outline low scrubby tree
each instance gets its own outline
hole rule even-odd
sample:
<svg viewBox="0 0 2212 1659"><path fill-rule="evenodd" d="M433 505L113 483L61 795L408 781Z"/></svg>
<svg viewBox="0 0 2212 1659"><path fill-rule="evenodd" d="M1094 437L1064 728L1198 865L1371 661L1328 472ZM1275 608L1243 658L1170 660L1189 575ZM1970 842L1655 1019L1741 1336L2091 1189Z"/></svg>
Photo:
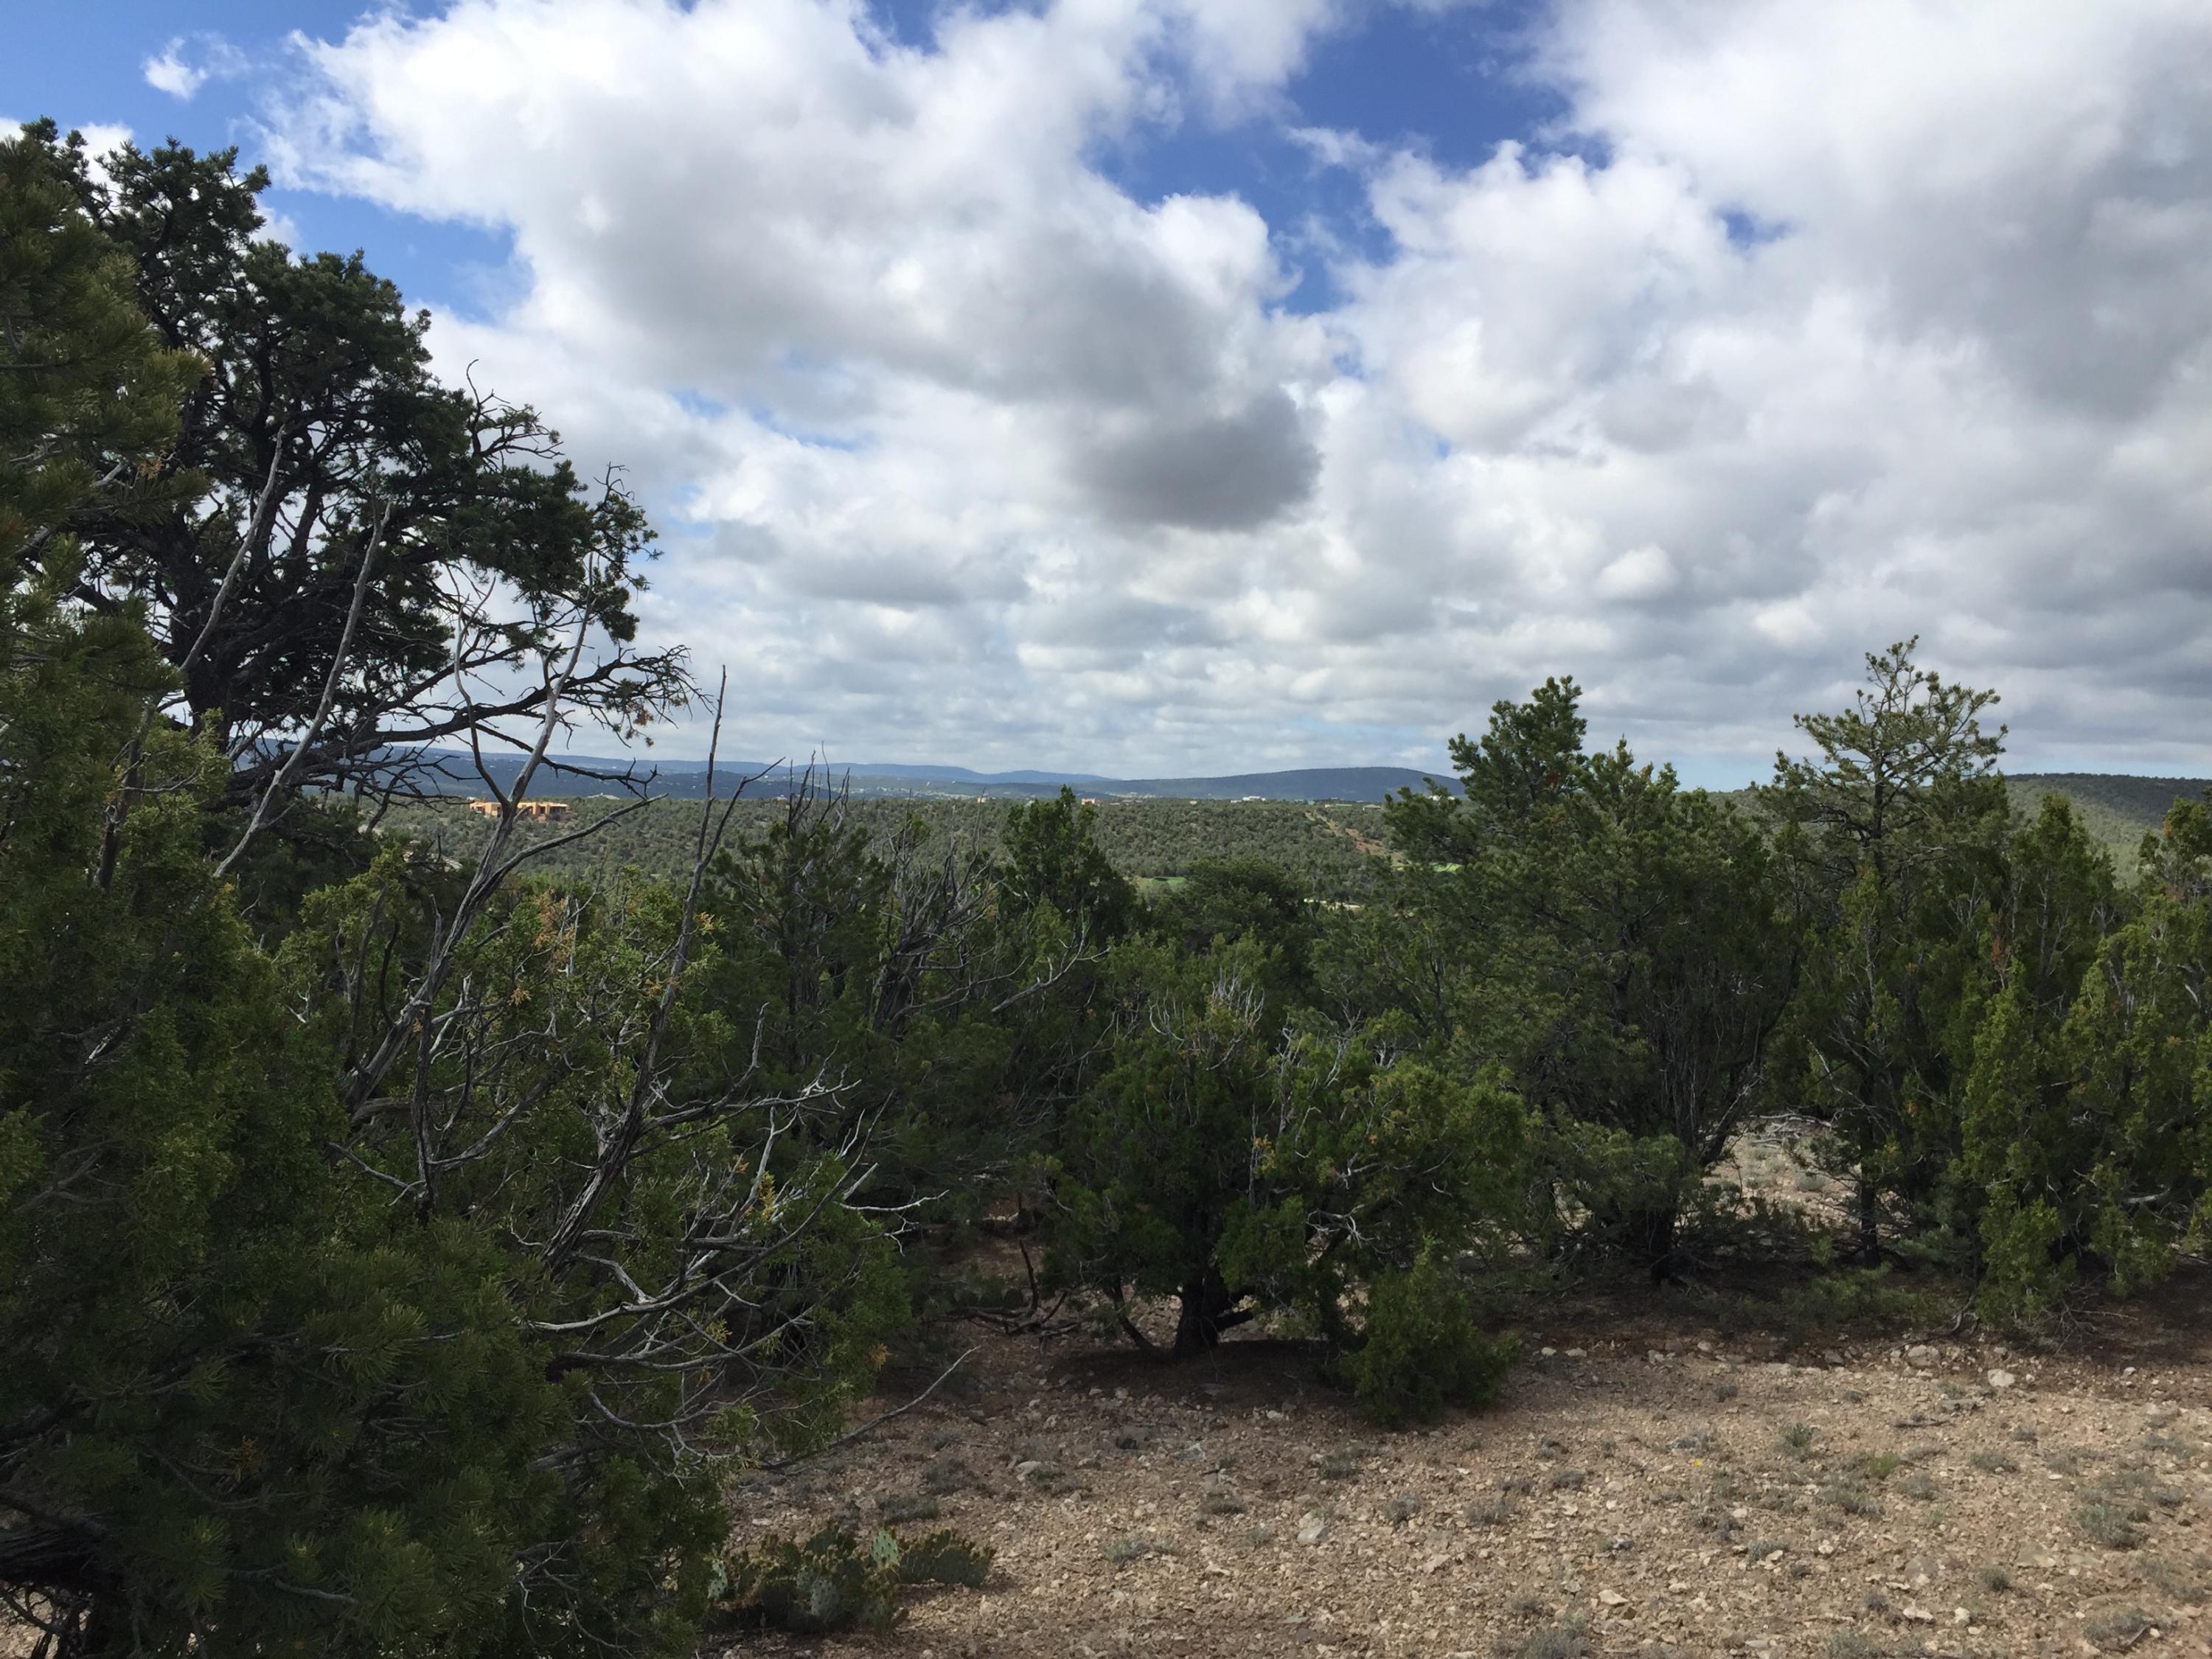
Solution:
<svg viewBox="0 0 2212 1659"><path fill-rule="evenodd" d="M223 724L188 713L200 636L155 592L131 592L108 537L124 519L222 544L223 503L188 510L175 400L208 395L206 342L134 322L131 269L86 187L81 155L43 129L0 149L0 430L12 449L0 489L0 1591L50 1654L685 1652L693 1645L724 1523L720 1486L744 1461L828 1436L903 1310L884 1242L835 1152L793 1136L786 1103L752 1089L732 1024L702 994L712 951L691 884L520 885L515 781L471 870L387 848L356 879L307 896L273 952L243 925L228 875L240 773L297 791L326 773L264 768ZM525 747L542 763L600 611L575 594L557 635L531 606L507 640L540 690ZM432 540L460 562L526 556L528 528L497 513L450 520ZM347 683L342 634L306 629L283 672L299 686ZM324 371L344 391L344 363L285 365L310 403ZM308 563L344 554L346 537L305 530ZM193 188L170 204L184 219L209 204Z"/></svg>
<svg viewBox="0 0 2212 1659"><path fill-rule="evenodd" d="M1493 1076L1460 1082L1405 1053L1401 1032L1289 1029L1267 999L1268 952L1249 936L1186 954L1163 942L1135 941L1117 951L1112 966L1120 1010L1110 1063L1083 1100L1056 1149L1052 1205L1045 1221L1051 1277L1102 1294L1140 1346L1156 1347L1133 1317L1132 1297L1170 1297L1178 1309L1170 1354L1202 1353L1235 1327L1272 1310L1293 1310L1336 1351L1357 1353L1367 1337L1358 1297L1384 1276L1411 1271L1427 1249L1456 1259L1506 1222L1518 1186L1524 1141L1520 1102Z"/></svg>
<svg viewBox="0 0 2212 1659"><path fill-rule="evenodd" d="M1703 792L1681 790L1670 769L1638 763L1625 744L1587 752L1578 687L1554 679L1523 703L1499 702L1483 736L1452 744L1460 790L1401 796L1389 811L1393 836L1415 868L1401 884L1415 911L1439 912L1457 929L1457 971L1440 971L1433 920L1416 916L1395 930L1432 940L1376 954L1427 969L1407 978L1420 994L1404 1005L1432 1030L1443 1026L1463 1067L1501 1064L1547 1126L1540 1167L1555 1229L1626 1254L1659 1275L1671 1271L1677 1221L1701 1176L1770 1085L1769 1048L1797 985L1800 952L1784 884L1760 826Z"/></svg>
<svg viewBox="0 0 2212 1659"><path fill-rule="evenodd" d="M352 256L301 256L262 235L264 171L238 171L235 152L124 145L99 161L40 122L16 143L70 193L70 235L99 237L129 272L131 297L158 343L193 361L197 372L169 404L170 436L119 473L112 452L92 459L106 486L71 507L69 597L88 611L137 615L173 672L161 709L223 753L222 800L261 826L313 788L381 793L424 787L436 745L515 750L514 720L546 713L628 735L679 705L691 690L682 653L640 649L633 606L653 548L646 516L611 474L587 485L538 415L474 387L443 385L430 370L427 312L408 312L397 289ZM580 628L586 643L556 687L534 671Z"/></svg>
<svg viewBox="0 0 2212 1659"><path fill-rule="evenodd" d="M2126 1295L2157 1283L2203 1238L2212 1173L2212 1025L2204 1000L2212 981L2212 822L2197 803L2180 803L2143 849L2145 874L2133 915L2122 920L2108 860L2055 799L2011 842L2006 903L1992 915L1986 943L1991 988L1972 1033L1958 1168L1982 1269L1977 1306L1994 1323L2031 1326L2055 1315L2086 1263L2097 1265L2113 1290Z"/></svg>

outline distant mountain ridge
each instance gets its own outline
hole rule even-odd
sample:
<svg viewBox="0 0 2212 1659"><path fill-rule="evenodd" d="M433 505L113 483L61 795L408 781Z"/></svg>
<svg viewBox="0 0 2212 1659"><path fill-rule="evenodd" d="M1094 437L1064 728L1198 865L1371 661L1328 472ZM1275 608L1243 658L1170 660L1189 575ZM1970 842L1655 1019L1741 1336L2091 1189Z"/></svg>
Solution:
<svg viewBox="0 0 2212 1659"><path fill-rule="evenodd" d="M1028 769L988 774L961 767L836 763L814 769L856 796L924 799L983 797L1017 799L1050 796L1065 786L1093 798L1380 801L1401 788L1424 789L1429 778L1449 775L1394 766L1323 767L1224 775L1119 780L1094 775ZM568 756L550 757L560 767L650 780L649 793L680 799L702 797L706 792L707 764L698 760ZM741 780L750 780L744 793L755 797L781 797L805 767L728 759L715 763L715 793L726 794ZM440 793L462 794L482 793L472 757L459 751L436 751L439 775L430 780ZM615 786L558 769L536 781L533 793L550 797L596 793ZM486 765L503 787L520 774L520 757L486 757Z"/></svg>

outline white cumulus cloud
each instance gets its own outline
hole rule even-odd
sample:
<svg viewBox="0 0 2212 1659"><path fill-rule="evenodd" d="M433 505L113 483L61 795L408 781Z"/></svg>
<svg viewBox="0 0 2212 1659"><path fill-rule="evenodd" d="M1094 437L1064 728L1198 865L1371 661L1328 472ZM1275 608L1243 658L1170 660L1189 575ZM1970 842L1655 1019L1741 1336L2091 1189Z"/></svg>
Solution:
<svg viewBox="0 0 2212 1659"><path fill-rule="evenodd" d="M287 178L511 234L522 297L491 317L442 319L434 337L448 362L548 410L581 458L622 460L660 504L669 550L649 623L732 665L748 746L1168 771L1397 752L1432 762L1435 739L1551 672L1577 675L1601 732L1747 775L1788 732L1788 711L1833 701L1866 648L1915 630L1942 668L1999 684L2030 754L2192 768L2212 761L2200 714L2212 677L2212 16L2195 0L2109 0L2103 5L1565 0L1537 28L1534 68L1567 102L1561 125L1459 168L1354 134L1297 133L1318 168L1347 169L1382 239L1328 239L1221 191L1139 198L1100 159L1212 124L1298 129L1287 88L1360 21L1352 0L1060 0L1033 9L945 12L927 46L885 36L860 0L462 0L433 17L383 15L304 52L311 72L270 123ZM1336 303L1317 314L1287 307L1305 264L1325 258ZM1449 10L1440 27L1496 28L1480 6Z"/></svg>
<svg viewBox="0 0 2212 1659"><path fill-rule="evenodd" d="M173 39L160 54L149 58L143 65L143 78L154 88L183 101L191 99L208 78L208 72L186 62L182 55L184 41Z"/></svg>

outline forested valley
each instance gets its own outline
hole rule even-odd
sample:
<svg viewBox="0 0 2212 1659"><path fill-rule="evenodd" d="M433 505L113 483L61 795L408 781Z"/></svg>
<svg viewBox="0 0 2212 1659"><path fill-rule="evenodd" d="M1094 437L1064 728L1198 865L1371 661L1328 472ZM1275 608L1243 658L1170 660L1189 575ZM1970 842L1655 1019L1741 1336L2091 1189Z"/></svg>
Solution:
<svg viewBox="0 0 2212 1659"><path fill-rule="evenodd" d="M1497 1396L1534 1305L1595 1284L1700 1308L1756 1281L1840 1322L1903 1290L2029 1352L2063 1340L2082 1307L2148 1293L2203 1250L2212 1182L2212 816L2185 799L2122 860L2069 800L2008 788L1996 695L1929 672L1909 641L1875 651L1847 707L1803 714L1768 783L1727 799L1681 786L1667 765L1590 742L1574 681L1552 678L1451 745L1454 786L1383 806L977 804L928 817L817 784L776 801L640 802L554 769L560 754L741 712L746 687L637 638L653 532L616 473L580 469L536 412L432 374L423 316L361 262L263 240L258 173L174 146L94 158L44 124L0 148L0 1591L24 1652L85 1654L681 1654L764 1630L890 1624L915 1585L978 1586L994 1571L987 1533L851 1523L732 1546L733 1492L848 1443L859 1401L951 1392L972 1333L1123 1348L1177 1392L1223 1349L1266 1339L1381 1429L1430 1425ZM1832 1212L1753 1202L1715 1172L1778 1121ZM526 759L486 817L434 797L409 757L472 748ZM586 805L570 823L526 825L521 804L556 795Z"/></svg>

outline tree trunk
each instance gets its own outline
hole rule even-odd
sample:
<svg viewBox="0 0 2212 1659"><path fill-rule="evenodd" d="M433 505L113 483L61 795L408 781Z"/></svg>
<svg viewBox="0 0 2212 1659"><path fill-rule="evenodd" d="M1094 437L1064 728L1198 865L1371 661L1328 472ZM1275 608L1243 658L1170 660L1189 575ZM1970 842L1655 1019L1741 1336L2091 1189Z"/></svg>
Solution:
<svg viewBox="0 0 2212 1659"><path fill-rule="evenodd" d="M1880 1188L1872 1170L1874 1151L1869 1139L1863 1138L1857 1176L1857 1237L1853 1254L1857 1259L1870 1265L1879 1261L1881 1255L1880 1231Z"/></svg>
<svg viewBox="0 0 2212 1659"><path fill-rule="evenodd" d="M1243 1298L1228 1289L1217 1271L1209 1265L1182 1291L1178 1325L1172 1353L1174 1357L1183 1358L1207 1352L1217 1345L1223 1332L1250 1319L1251 1313L1237 1306Z"/></svg>
<svg viewBox="0 0 2212 1659"><path fill-rule="evenodd" d="M1677 1278L1674 1255L1680 1212L1671 1206L1632 1211L1621 1218L1622 1242L1632 1258L1648 1267L1653 1284L1672 1282Z"/></svg>

